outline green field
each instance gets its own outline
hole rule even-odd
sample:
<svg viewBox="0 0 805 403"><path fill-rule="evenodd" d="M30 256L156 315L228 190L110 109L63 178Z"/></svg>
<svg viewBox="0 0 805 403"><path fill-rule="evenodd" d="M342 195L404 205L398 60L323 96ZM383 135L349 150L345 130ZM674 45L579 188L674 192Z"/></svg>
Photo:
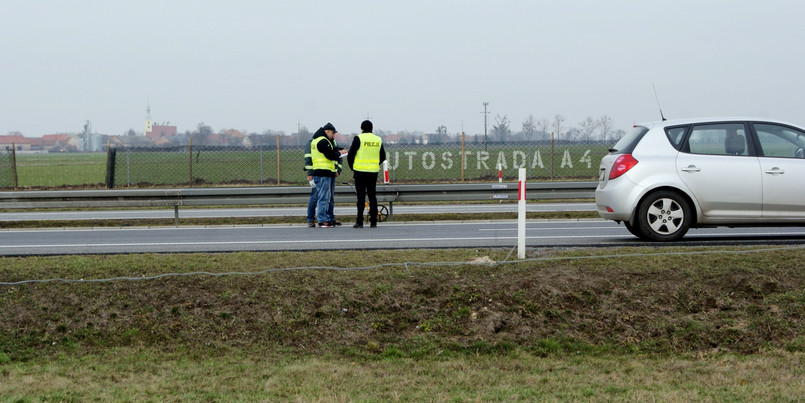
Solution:
<svg viewBox="0 0 805 403"><path fill-rule="evenodd" d="M530 180L596 179L599 160L607 151L604 145L557 145L552 150L550 146L525 144L491 145L485 150L483 145L466 146L463 157L459 144L422 146L404 145L387 146L391 182L427 182L491 181L497 180L499 163L505 181L515 181L518 177L517 167L526 167ZM302 168L303 152L298 148L282 150L278 165L276 150L206 148L196 147L191 154L189 149L117 150L114 173L115 187L255 185L301 185L306 183L305 174ZM60 153L55 154L23 154L16 156L18 184L21 188L105 187L107 153ZM12 169L0 169L0 184L13 184ZM343 180L348 180L352 177L349 167L344 167Z"/></svg>
<svg viewBox="0 0 805 403"><path fill-rule="evenodd" d="M106 153L51 153L47 154L21 154L16 156L17 168L18 186L23 188L36 187L92 186L100 186L105 183L106 167Z"/></svg>

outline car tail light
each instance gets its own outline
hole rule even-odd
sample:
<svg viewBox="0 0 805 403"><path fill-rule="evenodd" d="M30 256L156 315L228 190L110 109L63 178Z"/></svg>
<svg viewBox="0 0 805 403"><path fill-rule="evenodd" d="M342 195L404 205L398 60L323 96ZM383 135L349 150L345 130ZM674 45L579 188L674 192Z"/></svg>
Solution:
<svg viewBox="0 0 805 403"><path fill-rule="evenodd" d="M616 178L622 175L628 171L635 166L639 162L630 154L623 154L618 157L615 161L610 171L609 178L611 180Z"/></svg>

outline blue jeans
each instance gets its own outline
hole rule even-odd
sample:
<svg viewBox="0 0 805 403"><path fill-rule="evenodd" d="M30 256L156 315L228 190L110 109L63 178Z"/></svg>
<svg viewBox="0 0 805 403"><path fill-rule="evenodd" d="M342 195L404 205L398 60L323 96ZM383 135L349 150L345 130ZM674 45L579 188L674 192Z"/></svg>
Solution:
<svg viewBox="0 0 805 403"><path fill-rule="evenodd" d="M319 189L317 184L317 187L311 189L311 193L308 204L307 213L307 222L312 222L316 220L316 211L318 200L318 193ZM334 201L332 196L327 210L327 214L335 221L334 210ZM334 194L335 181L333 179L331 189L331 195Z"/></svg>
<svg viewBox="0 0 805 403"><path fill-rule="evenodd" d="M332 197L334 189L334 177L314 176L313 179L317 189L317 203L318 207L317 212L317 219L320 224L323 223L333 221L335 220L334 216L331 210Z"/></svg>
<svg viewBox="0 0 805 403"><path fill-rule="evenodd" d="M312 222L316 220L316 210L318 195L318 187L314 188L311 188L311 194L309 200L307 211L307 221Z"/></svg>

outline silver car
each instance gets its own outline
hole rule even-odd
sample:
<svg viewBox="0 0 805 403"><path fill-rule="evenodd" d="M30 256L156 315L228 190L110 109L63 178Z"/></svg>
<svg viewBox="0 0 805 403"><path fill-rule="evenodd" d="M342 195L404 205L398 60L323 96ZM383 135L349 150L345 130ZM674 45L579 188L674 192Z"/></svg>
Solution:
<svg viewBox="0 0 805 403"><path fill-rule="evenodd" d="M597 209L601 217L623 223L632 234L650 241L674 241L684 236L689 228L721 226L805 226L805 130L785 123L759 119L726 118L722 119L694 119L654 122L635 125L632 131L619 140L601 161L599 183L595 193Z"/></svg>

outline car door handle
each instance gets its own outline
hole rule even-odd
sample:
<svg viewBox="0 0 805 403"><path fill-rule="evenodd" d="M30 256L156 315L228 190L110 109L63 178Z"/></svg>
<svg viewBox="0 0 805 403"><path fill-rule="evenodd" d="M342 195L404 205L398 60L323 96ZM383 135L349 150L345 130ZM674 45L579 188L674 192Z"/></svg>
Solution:
<svg viewBox="0 0 805 403"><path fill-rule="evenodd" d="M686 172L699 172L702 170L694 165L689 165L688 167L680 169L683 171Z"/></svg>
<svg viewBox="0 0 805 403"><path fill-rule="evenodd" d="M784 174L784 170L783 170L778 167L773 167L773 168L766 170L765 173L773 175L777 175Z"/></svg>

